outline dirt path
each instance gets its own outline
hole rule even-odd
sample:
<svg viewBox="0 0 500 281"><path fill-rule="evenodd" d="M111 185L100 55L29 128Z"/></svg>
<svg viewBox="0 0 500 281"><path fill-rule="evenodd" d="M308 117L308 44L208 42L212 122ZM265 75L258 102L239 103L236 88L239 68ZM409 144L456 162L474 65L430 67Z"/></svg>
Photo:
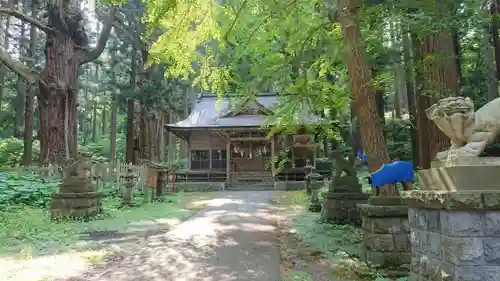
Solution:
<svg viewBox="0 0 500 281"><path fill-rule="evenodd" d="M272 198L272 192L224 192L216 199L209 201L208 206L202 210L198 214L167 232L150 236L132 251L116 254L113 259L84 276L65 280L98 281L130 281L134 280L151 281L161 280L178 281L280 281L280 257L279 242L277 238L277 218L273 213L273 208L270 202Z"/></svg>

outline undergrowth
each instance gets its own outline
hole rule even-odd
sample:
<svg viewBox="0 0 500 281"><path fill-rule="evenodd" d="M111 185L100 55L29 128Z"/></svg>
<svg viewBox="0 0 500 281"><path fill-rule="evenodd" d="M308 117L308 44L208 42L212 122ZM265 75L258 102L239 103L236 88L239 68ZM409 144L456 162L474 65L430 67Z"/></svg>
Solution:
<svg viewBox="0 0 500 281"><path fill-rule="evenodd" d="M332 276L344 280L362 280L385 281L393 281L390 279L386 278L384 272L371 267L361 261L362 251L362 233L361 229L350 225L340 225L328 223L321 221L319 214L307 211L306 207L308 202L308 197L304 190L299 192L295 192L293 198L282 198L280 203L287 205L290 209L294 211L292 222L296 234L304 246L312 247L321 251L322 257L330 261L334 265L332 269ZM298 274L292 274L281 281L296 280L311 280L309 279L301 279L304 275ZM402 277L394 281L406 281L408 277Z"/></svg>
<svg viewBox="0 0 500 281"><path fill-rule="evenodd" d="M37 208L47 208L51 201L52 194L58 190L60 182L58 179L52 178L44 178L30 173L20 174L13 172L0 172L0 210L8 208L10 206L17 206L21 205L25 206L29 206Z"/></svg>
<svg viewBox="0 0 500 281"><path fill-rule="evenodd" d="M7 172L0 172L0 255L19 255L23 257L53 253L67 250L88 233L107 231L121 231L133 228L152 228L159 224L153 223L158 219L168 219L181 220L187 217L200 206L189 206L193 201L203 199L195 194L188 194L180 193L169 196L165 202L157 202L150 204L144 204L134 208L121 208L121 200L117 187L111 184L101 184L100 189L104 192L103 207L103 213L89 220L71 220L51 221L49 209L53 192L58 191L60 181L54 178L43 178L29 173L21 174ZM134 194L135 202L142 202L140 191Z"/></svg>

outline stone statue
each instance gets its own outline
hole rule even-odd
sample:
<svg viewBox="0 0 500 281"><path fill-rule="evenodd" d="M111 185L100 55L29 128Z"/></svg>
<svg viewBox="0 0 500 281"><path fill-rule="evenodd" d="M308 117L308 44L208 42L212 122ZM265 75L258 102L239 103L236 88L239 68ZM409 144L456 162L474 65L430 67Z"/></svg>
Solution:
<svg viewBox="0 0 500 281"><path fill-rule="evenodd" d="M487 145L494 141L496 137L500 134L500 98L496 98L474 112L474 105L471 99L467 97L448 97L439 101L426 110L427 117L435 123L441 131L442 131L451 139L451 147L446 151L439 152L436 156L436 160L445 161L450 153L459 158L472 158L477 157L483 152Z"/></svg>
<svg viewBox="0 0 500 281"><path fill-rule="evenodd" d="M332 177L332 185L329 192L337 191L352 192L356 192L361 191L361 185L358 180L357 173L355 169L350 162L346 159L344 157L340 151L334 151L330 154L335 162L335 173Z"/></svg>

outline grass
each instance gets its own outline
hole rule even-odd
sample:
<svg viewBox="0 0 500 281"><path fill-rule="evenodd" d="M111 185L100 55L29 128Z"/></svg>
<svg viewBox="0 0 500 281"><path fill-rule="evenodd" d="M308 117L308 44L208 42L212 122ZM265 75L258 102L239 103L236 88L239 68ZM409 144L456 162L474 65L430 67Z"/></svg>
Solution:
<svg viewBox="0 0 500 281"><path fill-rule="evenodd" d="M169 197L173 202L158 202L133 208L119 209L120 200L113 198L106 198L103 203L104 213L89 221L64 221L54 222L50 220L49 210L30 207L12 207L0 213L0 256L14 256L25 259L34 256L57 253L68 250L77 241L82 239L82 234L99 231L125 231L130 228L141 228L148 225L155 225L162 220L182 221L204 206L205 200L211 199L211 195L207 193L202 195L195 193L180 193Z"/></svg>
<svg viewBox="0 0 500 281"><path fill-rule="evenodd" d="M339 225L322 222L319 214L310 212L307 209L308 198L305 191L292 192L281 193L276 200L279 205L284 207L288 210L287 214L289 217L296 236L299 238L301 246L308 247L320 251L322 258L326 259L328 264L331 264L332 272L332 277L343 280L384 281L390 281L383 276L385 272L380 272L375 269L368 266L360 260L362 253L362 232L360 228L355 227L348 225ZM282 281L302 280L308 281L306 273L294 270L285 277ZM406 281L406 276L397 280L398 281Z"/></svg>

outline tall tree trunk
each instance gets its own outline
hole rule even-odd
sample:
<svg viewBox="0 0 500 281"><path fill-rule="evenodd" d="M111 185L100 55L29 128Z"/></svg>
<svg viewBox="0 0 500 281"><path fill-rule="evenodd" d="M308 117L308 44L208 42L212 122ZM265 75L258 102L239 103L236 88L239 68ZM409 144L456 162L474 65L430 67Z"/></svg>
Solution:
<svg viewBox="0 0 500 281"><path fill-rule="evenodd" d="M33 129L34 117L34 98L35 90L31 84L27 89L25 101L24 120L24 131L23 140L24 144L23 155L23 165L28 166L32 164ZM36 27L32 26L30 28L30 39L29 44L28 55L31 59L32 63L31 63L30 67L34 67L33 61L36 55L36 50L37 32ZM31 1L31 13L32 17L36 16L38 8L37 5L37 1Z"/></svg>
<svg viewBox="0 0 500 281"><path fill-rule="evenodd" d="M411 126L410 130L411 134L412 156L412 159L414 159L414 165L418 167L420 164L419 159L420 161L418 145L417 118L417 111L416 104L414 83L413 82L414 78L412 58L412 46L410 40L410 35L406 32L403 36L403 51L405 67L406 92L408 105L409 117L410 122Z"/></svg>
<svg viewBox="0 0 500 281"><path fill-rule="evenodd" d="M110 129L110 156L109 162L115 164L116 162L116 152L117 130L117 114L118 108L116 100L116 94L113 90L113 94L111 108Z"/></svg>
<svg viewBox="0 0 500 281"><path fill-rule="evenodd" d="M6 81L7 67L6 67L2 64L0 64L0 108L1 110L4 98L4 94L7 89ZM2 23L2 29L1 31L3 36L2 41L3 49L7 50L9 46L9 39L10 19L11 17L7 15L5 18L5 21L3 25Z"/></svg>
<svg viewBox="0 0 500 281"><path fill-rule="evenodd" d="M486 67L487 77L487 95L486 95L488 102L498 97L497 82L496 71L494 63L494 49L490 42L490 33L488 29L486 29L482 36L483 40L482 48L484 55L484 62Z"/></svg>
<svg viewBox="0 0 500 281"><path fill-rule="evenodd" d="M493 0L490 7L491 19L491 38L492 38L495 55L496 74L497 80L500 80L500 41L499 34L498 15L500 11L500 0Z"/></svg>
<svg viewBox="0 0 500 281"><path fill-rule="evenodd" d="M127 125L126 148L126 163L134 163L135 145L136 140L135 137L134 121L135 115L135 103L133 99L129 99L127 103ZM137 50L133 48L131 59L131 71L129 84L132 89L135 89L136 84L137 66Z"/></svg>
<svg viewBox="0 0 500 281"><path fill-rule="evenodd" d="M107 127L107 109L108 109L105 103L100 106L102 106L101 113L101 135L105 135Z"/></svg>
<svg viewBox="0 0 500 281"><path fill-rule="evenodd" d="M20 139L23 137L24 121L24 101L26 94L26 87L25 82L21 75L18 75L16 85L16 95L13 104L13 108L15 113L14 124L13 137ZM20 37L20 45L19 52L20 56L25 56L24 48L26 41L26 25L23 21L21 24ZM24 1L23 6L23 12L27 14L28 10L29 10L27 1Z"/></svg>
<svg viewBox="0 0 500 281"><path fill-rule="evenodd" d="M171 139L170 134L171 133L166 130L164 130L165 148L166 148L165 157L165 161L169 163L169 165L171 160L170 149L170 144L172 140ZM170 124L171 122L171 116L170 112L166 112L164 116L164 123L166 124Z"/></svg>
<svg viewBox="0 0 500 281"><path fill-rule="evenodd" d="M452 34L452 38L454 55L454 60L457 78L458 80L458 87L459 87L463 84L462 77L461 55L461 48L459 36L457 28L453 27L451 30ZM460 90L459 92L456 94L460 94Z"/></svg>
<svg viewBox="0 0 500 281"><path fill-rule="evenodd" d="M142 160L148 160L152 162L158 162L160 153L159 145L160 143L160 136L163 132L161 121L161 114L157 109L147 105L146 101L142 101L141 106L141 111L140 122L141 126L140 131L140 156ZM157 64L153 66L142 70L138 78L138 88L142 88L146 85L151 82L151 77L160 70ZM146 51L142 51L141 64L141 69L144 66L148 55Z"/></svg>
<svg viewBox="0 0 500 281"><path fill-rule="evenodd" d="M454 51L449 49L453 47L451 32L446 30L434 34L428 35L420 41L416 40L419 44L419 53L422 64L422 78L419 82L423 83L420 88L421 92L418 93L417 102L419 118L419 127L420 133L419 138L421 142L421 163L422 168L426 169L430 167L430 163L437 153L448 148L450 144L448 137L431 121L425 116L425 110L439 99L445 97L453 95L456 96L459 92L459 81L454 56L450 56ZM427 58L432 56L432 59L423 60L423 58Z"/></svg>
<svg viewBox="0 0 500 281"><path fill-rule="evenodd" d="M352 93L353 99L356 105L356 113L360 125L361 137L364 150L369 155L369 170L373 172L380 168L383 164L389 162L389 157L382 130L379 118L377 118L377 108L372 81L371 72L367 62L362 44L360 29L357 21L359 16L360 0L338 0L338 11L340 11L339 19L343 37L349 48L345 48L345 53L352 89ZM390 185L381 189L381 195L397 195L398 191L394 186Z"/></svg>
<svg viewBox="0 0 500 281"><path fill-rule="evenodd" d="M110 21L103 27L96 47L90 51L87 50L88 39L81 23L83 18L79 9L79 2L75 0L69 0L62 2L58 0L50 0L47 5L48 19L48 25L58 32L48 32L45 47L45 53L46 63L41 75L39 82L38 103L40 116L41 150L41 162L62 163L68 159L76 157L77 147L76 113L78 86L78 70L81 65L97 58L103 51L112 27ZM112 7L109 16L113 17L117 10Z"/></svg>
<svg viewBox="0 0 500 281"><path fill-rule="evenodd" d="M97 102L94 100L92 107L92 142L97 142L98 136L98 131L97 126L98 128L97 115L97 111L98 113L97 106Z"/></svg>
<svg viewBox="0 0 500 281"><path fill-rule="evenodd" d="M161 164L165 162L165 136L164 129L165 119L165 115L162 111L160 114L159 131L159 156L158 158Z"/></svg>
<svg viewBox="0 0 500 281"><path fill-rule="evenodd" d="M396 28L394 20L389 20L392 55L391 56L392 66L392 70L394 74L394 81L393 85L394 95L393 105L396 119L401 119L402 114L401 109L401 101L400 82L401 78L400 59L400 52L399 47L397 43L397 34L398 32Z"/></svg>

